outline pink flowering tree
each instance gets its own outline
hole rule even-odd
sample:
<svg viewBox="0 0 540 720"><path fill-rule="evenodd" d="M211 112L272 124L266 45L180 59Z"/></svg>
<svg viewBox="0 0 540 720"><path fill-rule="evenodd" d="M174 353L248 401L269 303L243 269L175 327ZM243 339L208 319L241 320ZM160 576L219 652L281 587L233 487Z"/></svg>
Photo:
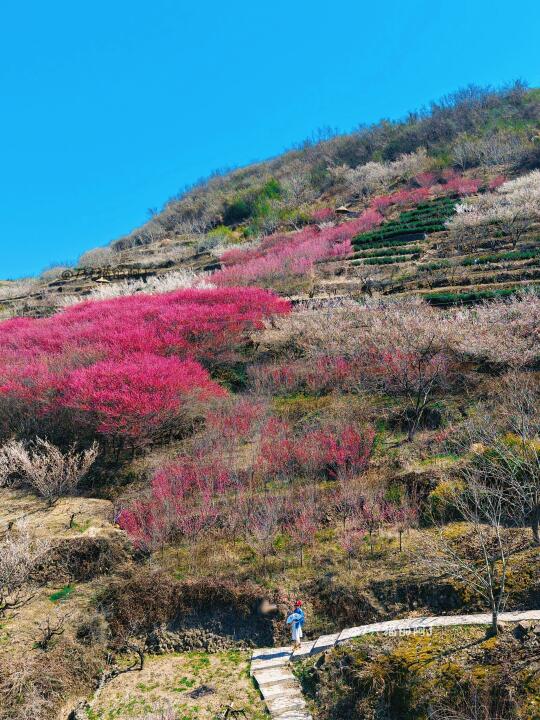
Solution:
<svg viewBox="0 0 540 720"><path fill-rule="evenodd" d="M154 295L144 294L80 303L45 319L20 318L0 323L0 397L18 405L30 418L47 418L66 412L71 413L70 424L76 430L78 424L104 435L133 442L152 437L178 420L188 406L225 395L223 389L209 378L208 368L228 362L235 362L240 351L251 342L251 332L262 328L265 318L290 311L289 303L260 288L224 288L220 289L190 289Z"/></svg>
<svg viewBox="0 0 540 720"><path fill-rule="evenodd" d="M282 503L277 497L266 496L253 498L249 507L246 530L246 542L256 555L261 556L264 572L268 570L267 558L275 551L275 542L281 525Z"/></svg>
<svg viewBox="0 0 540 720"><path fill-rule="evenodd" d="M297 512L293 512L293 517L288 527L288 531L294 545L299 550L300 566L303 566L305 549L313 544L317 529L316 514L313 504L308 503L301 508Z"/></svg>

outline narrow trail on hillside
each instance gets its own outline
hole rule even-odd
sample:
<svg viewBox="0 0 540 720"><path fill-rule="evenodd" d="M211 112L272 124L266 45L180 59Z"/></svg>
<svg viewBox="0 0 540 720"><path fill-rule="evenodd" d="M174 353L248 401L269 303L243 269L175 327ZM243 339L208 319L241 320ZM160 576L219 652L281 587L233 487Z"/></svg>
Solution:
<svg viewBox="0 0 540 720"><path fill-rule="evenodd" d="M491 625L491 614L487 613L447 616L416 617L382 622L344 629L340 632L322 636L315 640L302 643L301 648L293 653L291 646L258 649L253 651L250 673L255 680L264 699L271 717L276 720L313 720L303 697L300 683L291 670L291 662L298 661L325 651L355 638L372 633L398 633L437 627L484 625ZM505 612L499 615L500 622L517 622L531 620L540 620L540 609L527 611Z"/></svg>

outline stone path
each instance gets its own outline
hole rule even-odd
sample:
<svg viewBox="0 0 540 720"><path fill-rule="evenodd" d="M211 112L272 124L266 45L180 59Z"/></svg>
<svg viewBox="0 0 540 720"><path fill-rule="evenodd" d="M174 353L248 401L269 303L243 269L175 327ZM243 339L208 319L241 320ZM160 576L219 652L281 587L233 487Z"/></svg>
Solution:
<svg viewBox="0 0 540 720"><path fill-rule="evenodd" d="M408 618L365 625L346 629L334 634L322 636L313 641L302 643L301 648L293 653L291 646L258 649L253 652L250 673L257 683L272 718L276 720L312 720L302 694L301 685L292 672L290 662L320 653L354 638L373 633L398 633L427 628L461 625L490 625L492 616L486 613L478 614ZM540 610L501 613L499 617L501 622L516 622L530 620L540 620Z"/></svg>

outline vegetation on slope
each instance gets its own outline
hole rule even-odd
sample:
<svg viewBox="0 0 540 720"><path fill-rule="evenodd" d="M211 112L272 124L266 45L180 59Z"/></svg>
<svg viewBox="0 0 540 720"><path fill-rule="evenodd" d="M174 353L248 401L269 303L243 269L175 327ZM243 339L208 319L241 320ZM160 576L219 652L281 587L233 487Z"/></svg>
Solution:
<svg viewBox="0 0 540 720"><path fill-rule="evenodd" d="M470 89L400 123L388 123L298 149L276 160L210 180L171 203L141 230L80 260L83 265L4 292L5 313L21 315L0 324L0 492L8 505L0 534L1 719L51 718L80 698L87 717L145 715L163 700L170 716L199 712L189 698L192 651L211 653L215 677L251 646L285 642L284 612L296 596L305 599L308 637L347 625L416 612L434 613L489 609L495 635L499 610L539 606L539 299L532 286L538 282L539 162L535 138L539 121L539 94L518 86L499 92ZM443 710L437 688L447 676L442 664L426 660L426 674L408 659L445 651L455 637L440 637L424 648L383 639L373 650L340 651L315 673L308 670L321 719L353 711L370 718L377 707L408 717L439 717ZM471 689L472 697L506 685L501 670L525 649L508 638L486 641L478 635L474 658L459 650L449 695ZM166 663L171 652L186 669L183 687L137 688L138 704L125 701L126 690ZM202 712L211 712L229 699L229 689L215 678L216 694ZM522 713L529 696L515 696L505 713ZM254 692L242 671L237 687L248 703ZM91 707L84 704L100 680L106 689ZM105 503L107 516L96 520L87 503Z"/></svg>

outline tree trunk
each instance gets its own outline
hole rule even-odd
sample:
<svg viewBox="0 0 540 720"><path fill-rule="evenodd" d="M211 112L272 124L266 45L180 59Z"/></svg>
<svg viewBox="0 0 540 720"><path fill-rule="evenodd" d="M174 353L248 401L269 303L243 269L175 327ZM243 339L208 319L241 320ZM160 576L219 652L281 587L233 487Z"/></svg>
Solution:
<svg viewBox="0 0 540 720"><path fill-rule="evenodd" d="M540 545L540 505L538 505L532 510L531 517L531 522L530 522L533 538L534 544Z"/></svg>
<svg viewBox="0 0 540 720"><path fill-rule="evenodd" d="M489 632L490 637L494 637L498 635L498 609L494 608L492 608L492 617L491 626Z"/></svg>

